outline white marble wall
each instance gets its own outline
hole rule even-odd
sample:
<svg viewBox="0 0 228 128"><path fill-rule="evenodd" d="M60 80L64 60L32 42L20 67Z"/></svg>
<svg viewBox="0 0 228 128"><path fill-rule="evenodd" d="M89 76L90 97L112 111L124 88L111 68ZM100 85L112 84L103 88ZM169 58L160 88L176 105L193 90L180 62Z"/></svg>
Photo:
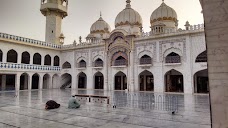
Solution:
<svg viewBox="0 0 228 128"><path fill-rule="evenodd" d="M228 24L227 20L228 16L228 1L226 0L201 0L201 5L202 5L205 23L206 33L206 40L207 44L209 75L210 97L211 102L212 122L212 128L227 128L228 126L228 74L228 57L227 59L228 53Z"/></svg>

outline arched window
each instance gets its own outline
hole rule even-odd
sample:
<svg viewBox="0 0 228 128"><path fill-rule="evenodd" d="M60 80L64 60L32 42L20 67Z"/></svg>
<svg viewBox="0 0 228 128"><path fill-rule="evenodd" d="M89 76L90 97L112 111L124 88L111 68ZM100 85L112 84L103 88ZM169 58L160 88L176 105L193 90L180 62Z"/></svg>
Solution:
<svg viewBox="0 0 228 128"><path fill-rule="evenodd" d="M41 55L39 53L35 53L33 57L33 64L40 65L41 65Z"/></svg>
<svg viewBox="0 0 228 128"><path fill-rule="evenodd" d="M194 61L197 62L207 62L207 51L205 51L203 52L197 56L196 60Z"/></svg>
<svg viewBox="0 0 228 128"><path fill-rule="evenodd" d="M81 60L78 65L79 68L85 68L86 66L86 62L83 60Z"/></svg>
<svg viewBox="0 0 228 128"><path fill-rule="evenodd" d="M71 64L69 62L65 62L62 67L63 69L67 69L71 68Z"/></svg>
<svg viewBox="0 0 228 128"><path fill-rule="evenodd" d="M103 61L99 58L97 59L96 59L94 63L94 67L103 67Z"/></svg>
<svg viewBox="0 0 228 128"><path fill-rule="evenodd" d="M152 64L152 58L150 56L146 55L145 55L141 57L140 60L140 65L151 64Z"/></svg>
<svg viewBox="0 0 228 128"><path fill-rule="evenodd" d="M23 52L22 54L21 63L26 64L30 64L30 54L27 52Z"/></svg>
<svg viewBox="0 0 228 128"><path fill-rule="evenodd" d="M119 56L115 61L114 65L116 66L120 66L127 65L127 62L125 58L121 56Z"/></svg>
<svg viewBox="0 0 228 128"><path fill-rule="evenodd" d="M51 65L51 56L50 55L47 55L45 56L44 65Z"/></svg>
<svg viewBox="0 0 228 128"><path fill-rule="evenodd" d="M2 59L3 53L0 49L0 62L2 62Z"/></svg>
<svg viewBox="0 0 228 128"><path fill-rule="evenodd" d="M177 54L173 52L171 53L170 54L166 56L165 62L168 63L181 63L181 57Z"/></svg>
<svg viewBox="0 0 228 128"><path fill-rule="evenodd" d="M58 56L55 56L54 59L54 66L59 66L59 61L60 61Z"/></svg>
<svg viewBox="0 0 228 128"><path fill-rule="evenodd" d="M8 50L7 57L7 62L16 63L17 63L17 52L14 50L10 50L9 52Z"/></svg>

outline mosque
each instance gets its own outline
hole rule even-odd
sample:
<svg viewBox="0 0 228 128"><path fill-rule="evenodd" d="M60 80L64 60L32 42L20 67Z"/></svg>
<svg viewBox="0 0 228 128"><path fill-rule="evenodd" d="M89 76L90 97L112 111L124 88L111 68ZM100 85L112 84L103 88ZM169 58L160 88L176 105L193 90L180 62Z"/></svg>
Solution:
<svg viewBox="0 0 228 128"><path fill-rule="evenodd" d="M178 28L178 17L176 11L170 7L163 1L159 7L152 12L150 19L150 32L143 32L142 19L139 13L131 7L131 1L127 0L125 8L116 16L115 23L115 29L111 30L109 24L100 16L97 21L93 23L85 43L80 39L78 43L75 41L69 45L64 45L64 36L61 32L62 19L67 17L68 0L41 0L41 6L40 11L46 18L46 31L45 42L37 40L21 37L0 32L0 91L15 90L17 91L22 90L47 89L59 88L63 89L67 88L76 89L120 90L135 91L162 92L172 92L193 94L194 93L209 93L208 82L207 55L205 39L204 24L192 25L187 21L185 25L185 29Z"/></svg>

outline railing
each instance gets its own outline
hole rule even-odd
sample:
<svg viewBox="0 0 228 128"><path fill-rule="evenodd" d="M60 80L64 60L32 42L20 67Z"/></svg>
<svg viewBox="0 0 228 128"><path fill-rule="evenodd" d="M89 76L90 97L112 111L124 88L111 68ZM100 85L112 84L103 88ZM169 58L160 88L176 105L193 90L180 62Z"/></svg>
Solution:
<svg viewBox="0 0 228 128"><path fill-rule="evenodd" d="M2 38L12 40L19 41L27 43L34 44L42 46L44 46L52 48L60 49L61 47L61 45L57 45L52 43L48 43L41 41L36 40L22 37L12 35L3 33L0 33L0 38Z"/></svg>
<svg viewBox="0 0 228 128"><path fill-rule="evenodd" d="M46 71L44 70L51 71L59 71L62 69L58 66L49 66L35 65L25 64L9 63L0 63L0 70L2 69L6 69L21 70L37 70Z"/></svg>
<svg viewBox="0 0 228 128"><path fill-rule="evenodd" d="M168 63L181 63L181 59L180 56L168 56L165 58L165 62Z"/></svg>
<svg viewBox="0 0 228 128"><path fill-rule="evenodd" d="M152 64L152 59L150 58L141 58L140 61L140 65L151 64Z"/></svg>
<svg viewBox="0 0 228 128"><path fill-rule="evenodd" d="M127 64L126 60L115 60L114 65L115 66L123 66L127 65Z"/></svg>
<svg viewBox="0 0 228 128"><path fill-rule="evenodd" d="M103 67L103 61L96 61L93 63L94 67Z"/></svg>
<svg viewBox="0 0 228 128"><path fill-rule="evenodd" d="M200 24L196 25L192 25L188 27L187 26L187 30L184 30L180 29L176 31L173 31L168 29L166 30L162 33L159 35L172 34L176 34L174 33L179 34L189 32L199 31L200 30L204 30L204 24ZM151 37L157 35L152 33L153 32L143 32L141 36L142 37Z"/></svg>
<svg viewBox="0 0 228 128"><path fill-rule="evenodd" d="M4 33L1 33L0 31L0 38L11 40L25 42L23 43L33 44L46 47L57 49L62 49L77 48L93 45L97 45L104 44L104 41L102 40L88 40L88 42L82 42L78 44L75 43L67 45L58 45L53 43L49 43L42 41L26 38L18 36L8 34Z"/></svg>
<svg viewBox="0 0 228 128"><path fill-rule="evenodd" d="M78 64L78 68L86 68L86 62L79 62Z"/></svg>

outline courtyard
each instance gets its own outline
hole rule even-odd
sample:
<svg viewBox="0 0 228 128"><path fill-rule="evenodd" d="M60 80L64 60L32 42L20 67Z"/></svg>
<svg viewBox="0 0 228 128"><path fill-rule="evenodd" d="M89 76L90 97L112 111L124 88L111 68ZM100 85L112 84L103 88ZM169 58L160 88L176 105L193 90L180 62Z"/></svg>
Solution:
<svg viewBox="0 0 228 128"><path fill-rule="evenodd" d="M3 128L76 128L74 127L81 128L211 128L210 117L209 95L205 94L200 95L184 94L153 93L139 92L111 91L89 90L68 90L51 89L47 90L22 91L18 92L0 92L0 127ZM109 105L104 102L100 103L90 102L81 102L81 107L75 110L69 109L67 107L69 97L76 94L84 94L108 96L110 97L110 103ZM44 107L46 102L52 99L56 101L62 105L59 109L45 111ZM112 108L114 104L117 108Z"/></svg>

